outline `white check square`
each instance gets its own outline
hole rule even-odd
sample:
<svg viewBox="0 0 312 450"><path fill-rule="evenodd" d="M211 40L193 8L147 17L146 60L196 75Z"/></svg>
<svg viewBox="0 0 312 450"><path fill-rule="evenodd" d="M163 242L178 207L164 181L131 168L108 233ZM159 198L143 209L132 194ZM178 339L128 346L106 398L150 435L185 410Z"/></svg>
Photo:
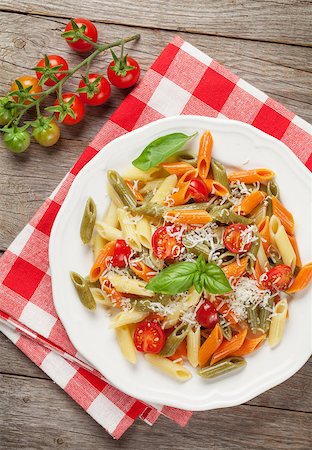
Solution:
<svg viewBox="0 0 312 450"><path fill-rule="evenodd" d="M160 113L165 116L171 116L180 114L183 110L191 96L191 94L171 81L164 77L160 82L154 93L148 102L148 106L152 108Z"/></svg>

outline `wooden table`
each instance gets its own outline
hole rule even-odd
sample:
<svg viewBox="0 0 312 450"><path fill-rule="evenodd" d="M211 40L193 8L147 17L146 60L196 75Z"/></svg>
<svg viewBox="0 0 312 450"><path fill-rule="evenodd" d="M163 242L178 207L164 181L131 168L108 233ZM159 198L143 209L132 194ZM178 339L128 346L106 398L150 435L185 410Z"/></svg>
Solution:
<svg viewBox="0 0 312 450"><path fill-rule="evenodd" d="M1 95L8 91L12 79L29 72L43 54L62 53L73 64L81 58L73 53L59 35L70 17L86 17L97 23L101 38L108 41L139 31L142 36L140 43L129 45L132 55L139 60L144 72L166 44L177 33L190 42L307 120L312 121L312 95L311 88L312 52L311 1L276 0L272 1L194 0L129 1L88 0L84 2L53 0L46 2L42 0L0 0L0 67ZM311 360L294 376L285 383L238 407L194 414L188 427L183 429L162 417L152 429L138 420L120 441L115 441L39 369L1 335L0 340L0 449L26 448L31 449L64 448L83 449L115 448L136 449L185 449L307 449L312 447L312 364ZM104 122L124 97L124 93L114 90L111 101L103 107L88 111L88 116L81 126L63 129L61 140L55 148L45 150L33 143L28 153L16 156L1 148L0 159L0 248L3 252L47 196L54 188ZM110 58L107 54L101 62L96 62L94 67L102 71Z"/></svg>

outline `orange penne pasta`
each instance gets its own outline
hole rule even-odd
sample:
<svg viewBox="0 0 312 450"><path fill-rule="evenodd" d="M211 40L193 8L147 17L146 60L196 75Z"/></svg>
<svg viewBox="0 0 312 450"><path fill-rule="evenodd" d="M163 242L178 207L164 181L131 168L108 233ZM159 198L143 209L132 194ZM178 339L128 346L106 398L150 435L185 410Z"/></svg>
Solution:
<svg viewBox="0 0 312 450"><path fill-rule="evenodd" d="M208 189L209 193L212 193L210 194L220 196L222 197L228 194L229 193L225 186L224 186L220 183L212 179L205 179L204 181Z"/></svg>
<svg viewBox="0 0 312 450"><path fill-rule="evenodd" d="M262 243L265 253L270 245L270 239L269 224L270 218L267 216L266 216L259 222L258 227L259 233L261 237L261 238Z"/></svg>
<svg viewBox="0 0 312 450"><path fill-rule="evenodd" d="M208 223L212 220L210 216L207 211L203 210L184 210L171 210L166 213L165 219L171 222L176 222L182 224L204 224Z"/></svg>
<svg viewBox="0 0 312 450"><path fill-rule="evenodd" d="M172 356L170 356L167 358L173 361L174 361L183 357L185 357L187 356L187 352L186 339L184 339L179 345L175 352Z"/></svg>
<svg viewBox="0 0 312 450"><path fill-rule="evenodd" d="M162 163L161 166L170 174L175 174L179 177L183 175L187 172L194 170L194 168L192 165L185 162L174 162L170 163Z"/></svg>
<svg viewBox="0 0 312 450"><path fill-rule="evenodd" d="M108 242L100 252L94 263L91 268L89 275L91 283L97 280L98 280L101 275L107 267L107 258L113 256L113 254L115 246L115 241L110 241L112 242Z"/></svg>
<svg viewBox="0 0 312 450"><path fill-rule="evenodd" d="M228 176L230 182L233 182L238 181L246 183L263 182L269 181L275 177L275 173L271 170L264 168L258 168L260 169L255 169L236 172L229 175Z"/></svg>
<svg viewBox="0 0 312 450"><path fill-rule="evenodd" d="M233 354L240 349L241 345L242 346L247 334L247 328L242 330L238 333L239 334L234 335L230 341L223 341L216 351L214 353L210 361L210 365L211 365Z"/></svg>
<svg viewBox="0 0 312 450"><path fill-rule="evenodd" d="M240 204L235 206L234 208L234 212L238 213L241 215L245 215L249 214L252 210L264 200L265 196L265 194L261 191L257 190L252 192L248 195L244 197Z"/></svg>
<svg viewBox="0 0 312 450"><path fill-rule="evenodd" d="M288 235L293 235L294 233L294 220L293 216L284 206L275 196L272 196L272 206L273 214L277 216L280 220L286 231Z"/></svg>
<svg viewBox="0 0 312 450"><path fill-rule="evenodd" d="M266 338L266 334L264 333L259 336L255 337L246 337L246 338L242 345L238 350L231 354L231 356L243 356L253 352L254 351L260 347Z"/></svg>
<svg viewBox="0 0 312 450"><path fill-rule="evenodd" d="M135 190L133 181L126 179L125 180L125 181L130 190L132 191L135 196L136 200L142 202L144 199L143 195L136 189Z"/></svg>
<svg viewBox="0 0 312 450"><path fill-rule="evenodd" d="M300 268L302 267L302 264L300 255L295 236L288 235L288 237L295 253L296 257L296 266Z"/></svg>
<svg viewBox="0 0 312 450"><path fill-rule="evenodd" d="M197 169L194 169L192 166L192 169L184 173L179 179L177 183L177 187L180 187L184 185L186 181L187 182L192 180L192 179L197 177L198 173Z"/></svg>
<svg viewBox="0 0 312 450"><path fill-rule="evenodd" d="M205 341L201 346L199 350L198 358L198 362L200 367L204 366L209 360L212 355L217 351L223 340L223 337L220 325L217 323L212 331Z"/></svg>
<svg viewBox="0 0 312 450"><path fill-rule="evenodd" d="M198 156L198 165L197 163L198 173L199 177L205 180L207 178L210 166L212 149L213 141L212 135L211 135L210 131L205 131L201 137L200 142Z"/></svg>
<svg viewBox="0 0 312 450"><path fill-rule="evenodd" d="M229 322L231 326L237 323L238 321L234 313L231 309L227 303L225 303L223 299L216 298L214 302L214 306L216 307L217 311L223 315L227 322Z"/></svg>
<svg viewBox="0 0 312 450"><path fill-rule="evenodd" d="M248 257L247 256L240 259L238 265L238 262L236 261L223 267L222 268L222 269L225 274L227 278L233 277L236 278L240 278L246 271L248 261Z"/></svg>
<svg viewBox="0 0 312 450"><path fill-rule="evenodd" d="M290 287L289 287L286 292L290 294L297 292L306 288L311 281L312 279L312 261L301 268Z"/></svg>
<svg viewBox="0 0 312 450"><path fill-rule="evenodd" d="M131 262L130 265L131 268L135 274L145 281L149 281L152 277L156 275L156 271L155 273L152 268L149 267L141 261L136 261L138 262Z"/></svg>
<svg viewBox="0 0 312 450"><path fill-rule="evenodd" d="M118 308L121 307L122 298L122 294L119 292L113 287L108 279L104 277L100 277L100 281L102 290L108 294L113 306Z"/></svg>
<svg viewBox="0 0 312 450"><path fill-rule="evenodd" d="M256 258L254 269L254 274L253 278L259 283L257 283L260 289L265 289L260 280L260 278L263 273L263 271L259 262L258 258Z"/></svg>
<svg viewBox="0 0 312 450"><path fill-rule="evenodd" d="M190 199L191 195L188 188L189 188L189 182L185 182L179 186L178 191L173 194L169 195L165 203L169 206L177 206L186 204Z"/></svg>

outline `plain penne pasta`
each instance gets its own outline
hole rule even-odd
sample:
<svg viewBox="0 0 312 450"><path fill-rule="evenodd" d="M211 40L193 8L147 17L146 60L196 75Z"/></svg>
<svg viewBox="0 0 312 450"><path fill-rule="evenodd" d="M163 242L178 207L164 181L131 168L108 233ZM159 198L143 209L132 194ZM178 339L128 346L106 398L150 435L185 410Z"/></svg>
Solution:
<svg viewBox="0 0 312 450"><path fill-rule="evenodd" d="M132 364L136 364L137 360L136 350L134 344L131 334L129 326L125 325L126 326L120 326L115 329L117 342L122 352L124 357Z"/></svg>
<svg viewBox="0 0 312 450"><path fill-rule="evenodd" d="M102 220L98 222L117 228L118 226L117 208L115 203L112 201L109 206L108 210L107 211L104 215Z"/></svg>
<svg viewBox="0 0 312 450"><path fill-rule="evenodd" d="M269 346L273 347L277 346L280 342L283 336L287 317L288 309L288 304L286 298L283 298L275 305L269 331Z"/></svg>
<svg viewBox="0 0 312 450"><path fill-rule="evenodd" d="M152 180L155 176L155 175L159 170L159 169L155 167L143 172L139 169L133 166L129 167L124 173L124 177L131 180L139 180L147 182L148 181Z"/></svg>
<svg viewBox="0 0 312 450"><path fill-rule="evenodd" d="M94 237L92 247L93 245L93 255L94 261L96 260L100 252L104 247L107 242L100 234L96 233Z"/></svg>
<svg viewBox="0 0 312 450"><path fill-rule="evenodd" d="M192 376L191 372L184 367L179 364L177 364L166 358L159 356L155 354L146 354L145 359L152 365L176 380L183 382L189 380Z"/></svg>
<svg viewBox="0 0 312 450"><path fill-rule="evenodd" d="M118 239L123 239L123 235L122 231L114 227L102 222L96 222L96 229L99 235L104 239L108 241L112 241L112 240L116 241Z"/></svg>
<svg viewBox="0 0 312 450"><path fill-rule="evenodd" d="M133 217L129 212L121 208L117 208L117 215L119 222L124 238L133 250L137 251L141 251L142 249L141 243L137 235L136 230L136 223L133 222Z"/></svg>
<svg viewBox="0 0 312 450"><path fill-rule="evenodd" d="M138 239L142 246L147 247L145 248L151 249L152 247L151 241L153 233L151 223L145 218L140 219L136 224L136 232Z"/></svg>
<svg viewBox="0 0 312 450"><path fill-rule="evenodd" d="M264 247L262 241L260 241L260 243L257 255L257 259L260 269L261 267L262 272L266 271L266 270L269 266L268 258L264 249Z"/></svg>
<svg viewBox="0 0 312 450"><path fill-rule="evenodd" d="M274 242L277 248L281 255L282 260L284 264L290 266L293 272L296 266L296 255L283 225L282 225L280 220L277 216L273 215L271 216L269 225L270 237L271 241Z"/></svg>
<svg viewBox="0 0 312 450"><path fill-rule="evenodd" d="M175 188L175 187L177 183L177 176L173 174L174 175L170 175L164 179L157 189L157 190L154 195L149 202L154 203L158 203L162 204L166 199L172 192L173 188Z"/></svg>
<svg viewBox="0 0 312 450"><path fill-rule="evenodd" d="M187 335L186 342L187 340L187 357L190 363L193 367L197 367L199 363L199 351L200 347L201 339L200 327L199 326L194 329L196 330L190 329Z"/></svg>
<svg viewBox="0 0 312 450"><path fill-rule="evenodd" d="M108 272L107 277L110 282L115 289L120 292L132 294L145 297L154 297L154 292L150 291L145 288L146 284L143 280L140 280L132 278L128 278L127 276L118 274L113 272Z"/></svg>
<svg viewBox="0 0 312 450"><path fill-rule="evenodd" d="M266 217L267 207L264 203L259 204L252 212L251 216L257 226L261 223L262 220Z"/></svg>
<svg viewBox="0 0 312 450"><path fill-rule="evenodd" d="M131 310L129 311L124 311L120 312L113 317L110 324L111 328L118 328L118 327L127 325L140 322L144 320L149 314L148 312L139 311L135 310Z"/></svg>
<svg viewBox="0 0 312 450"><path fill-rule="evenodd" d="M112 303L109 297L108 296L102 289L98 288L94 288L90 287L90 290L95 301L100 304L106 307L111 307L112 305Z"/></svg>

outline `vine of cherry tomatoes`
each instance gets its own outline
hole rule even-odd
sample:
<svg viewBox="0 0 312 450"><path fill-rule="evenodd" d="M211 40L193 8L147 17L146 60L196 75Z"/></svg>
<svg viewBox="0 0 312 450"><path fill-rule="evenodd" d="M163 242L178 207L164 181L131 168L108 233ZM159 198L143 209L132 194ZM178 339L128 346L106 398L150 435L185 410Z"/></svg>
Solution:
<svg viewBox="0 0 312 450"><path fill-rule="evenodd" d="M110 46L121 45L121 56L119 57L111 50L113 59L107 69L107 80L102 73L89 73L90 65L93 59L101 52L106 50L108 46L98 44L98 32L96 26L88 20L83 18L71 19L62 35L70 47L80 54L94 51L72 70L67 61L62 56L54 54L46 55L39 61L34 69L36 76L24 75L13 81L10 92L4 97L0 97L0 124L1 130L4 134L4 145L14 153L21 153L29 147L31 139L28 127L32 128L32 135L39 144L44 147L49 147L53 145L59 140L61 132L58 123L71 126L80 122L86 114L86 105L93 107L103 105L109 100L111 93L111 84L117 88L124 89L134 86L140 77L140 68L138 62L124 53L124 39ZM62 93L63 83L85 64L87 72L82 76L76 92L68 92ZM26 111L36 105L37 119L31 122L25 122L24 126L19 126L19 122ZM50 115L43 115L40 110L40 101L55 92L57 97L53 105L43 108ZM135 35L125 39L127 41L139 39L139 35ZM43 86L47 86L48 90L43 90Z"/></svg>

